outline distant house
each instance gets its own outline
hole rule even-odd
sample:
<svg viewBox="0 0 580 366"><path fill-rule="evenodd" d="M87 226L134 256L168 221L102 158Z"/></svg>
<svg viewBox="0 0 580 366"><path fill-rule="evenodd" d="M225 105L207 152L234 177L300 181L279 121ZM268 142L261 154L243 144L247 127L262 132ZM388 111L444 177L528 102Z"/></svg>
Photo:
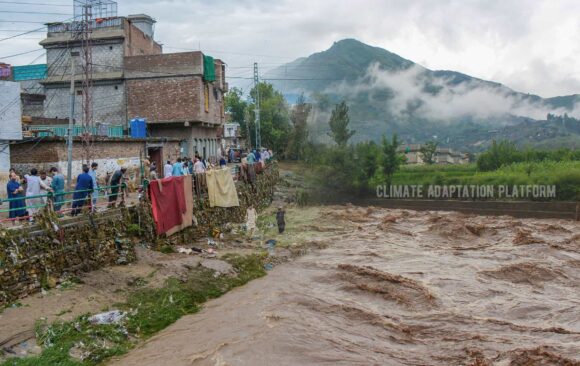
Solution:
<svg viewBox="0 0 580 366"><path fill-rule="evenodd" d="M226 147L233 146L237 147L239 143L240 133L240 124L236 122L228 122L224 123L222 140L223 138L223 145Z"/></svg>
<svg viewBox="0 0 580 366"><path fill-rule="evenodd" d="M437 148L433 158L435 163L440 165L457 164L467 164L469 160L466 154L449 148ZM412 164L421 165L425 164L421 151L421 144L410 144L408 145L403 145L398 148L398 151L405 154L407 164Z"/></svg>

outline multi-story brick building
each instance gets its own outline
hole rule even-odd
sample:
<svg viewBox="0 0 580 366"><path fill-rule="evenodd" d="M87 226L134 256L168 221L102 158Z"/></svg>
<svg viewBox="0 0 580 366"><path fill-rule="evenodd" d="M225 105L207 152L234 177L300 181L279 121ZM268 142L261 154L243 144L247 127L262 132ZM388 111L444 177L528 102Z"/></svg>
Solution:
<svg viewBox="0 0 580 366"><path fill-rule="evenodd" d="M146 118L149 137L177 139L181 141L181 155L192 156L195 151L209 158L215 155L218 149L218 131L224 120L223 94L228 90L225 80L225 64L199 52L190 52L163 54L161 45L154 40L153 26L155 22L151 17L142 14L94 20L91 38L92 46L92 107L94 124L123 125L126 130L129 126L129 120L137 117ZM42 82L45 88L44 117L61 118L69 116L70 94L71 52L80 52L74 59L76 72L75 121L83 121L81 82L84 62L80 41L74 34L75 23L49 23L47 38L40 43L47 51L48 76ZM157 153L162 146L158 143L150 143L147 149L160 164L161 154Z"/></svg>
<svg viewBox="0 0 580 366"><path fill-rule="evenodd" d="M214 157L219 147L218 130L224 121L223 95L227 90L225 79L225 64L220 60L215 60L198 51L168 54L133 56L125 58L125 73L127 92L127 103L128 115L142 117L147 120L149 133L155 137L165 137L180 138L182 142L182 155L191 156L197 151L204 157Z"/></svg>
<svg viewBox="0 0 580 366"><path fill-rule="evenodd" d="M93 20L91 37L92 49L92 77L93 123L127 124L126 95L124 73L124 60L126 56L162 53L162 47L154 39L153 28L154 20L146 15L130 15L132 16ZM68 23L53 23L48 25L47 38L39 43L46 49L48 70L47 77L42 82L45 88L46 99L44 117L62 118L69 115L70 99L69 91L71 68L71 53L78 52L79 56L75 57L75 79L78 80L75 102L75 119L82 122L82 91L79 84L83 76L84 57L81 45L81 40L72 30L78 26L76 21Z"/></svg>

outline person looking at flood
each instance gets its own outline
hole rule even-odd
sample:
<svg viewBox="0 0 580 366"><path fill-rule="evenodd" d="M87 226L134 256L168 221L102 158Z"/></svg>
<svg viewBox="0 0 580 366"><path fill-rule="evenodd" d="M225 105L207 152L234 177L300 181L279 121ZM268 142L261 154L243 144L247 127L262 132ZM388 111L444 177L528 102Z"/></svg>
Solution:
<svg viewBox="0 0 580 366"><path fill-rule="evenodd" d="M246 227L248 235L248 238L251 240L253 236L255 229L256 229L257 213L253 205L250 205L247 210L246 215Z"/></svg>
<svg viewBox="0 0 580 366"><path fill-rule="evenodd" d="M62 208L64 197L63 192L64 194L65 183L64 176L59 172L57 167L51 167L49 172L52 176L51 188L53 189L54 193L54 209L57 213Z"/></svg>
<svg viewBox="0 0 580 366"><path fill-rule="evenodd" d="M285 228L285 212L282 207L279 207L277 212L276 214L276 218L279 234L281 234L284 232Z"/></svg>
<svg viewBox="0 0 580 366"><path fill-rule="evenodd" d="M126 167L122 167L115 172L111 178L110 184L111 188L111 193L109 196L109 208L115 207L119 191L122 187L124 175L127 169Z"/></svg>
<svg viewBox="0 0 580 366"><path fill-rule="evenodd" d="M40 195L42 192L42 190L50 191L50 187L45 185L42 181L38 176L38 172L36 168L32 168L29 175L25 175L26 183L26 197L31 197ZM44 204L42 197L35 197L33 198L27 198L26 203L31 222L34 221L34 216Z"/></svg>
<svg viewBox="0 0 580 366"><path fill-rule="evenodd" d="M16 219L20 219L26 216L27 212L25 208L26 205L24 199L17 199L23 197L24 188L22 186L20 182L20 178L13 170L10 174L10 180L7 184L7 191L9 199L15 199L9 203L9 218L14 219L13 223L15 223Z"/></svg>
<svg viewBox="0 0 580 366"><path fill-rule="evenodd" d="M83 171L77 178L77 182L75 187L75 191L73 195L73 199L71 215L74 216L78 215L81 211L86 202L88 194L93 191L93 179L89 173L90 168L84 163L82 170Z"/></svg>

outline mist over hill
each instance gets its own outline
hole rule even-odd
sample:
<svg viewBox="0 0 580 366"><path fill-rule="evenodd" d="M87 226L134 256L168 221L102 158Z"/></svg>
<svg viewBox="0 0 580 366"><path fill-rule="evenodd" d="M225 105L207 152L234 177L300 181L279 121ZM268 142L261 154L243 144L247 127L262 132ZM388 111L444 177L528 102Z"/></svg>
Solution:
<svg viewBox="0 0 580 366"><path fill-rule="evenodd" d="M328 50L298 59L268 72L264 78L287 96L290 103L302 92L315 106L311 120L312 137L320 141L326 141L327 120L334 104L345 99L350 108L351 125L357 132L353 141L377 140L384 134L398 133L404 141L411 143L436 139L446 146L473 151L483 149L494 139L509 138L521 144L580 147L580 134L576 124L580 122L571 117L580 118L580 94L550 98L517 92L499 83L479 79L458 72L446 70L431 70L379 47L373 47L352 39L345 39L334 43ZM566 116L568 122L559 124L546 118L548 113L558 116Z"/></svg>

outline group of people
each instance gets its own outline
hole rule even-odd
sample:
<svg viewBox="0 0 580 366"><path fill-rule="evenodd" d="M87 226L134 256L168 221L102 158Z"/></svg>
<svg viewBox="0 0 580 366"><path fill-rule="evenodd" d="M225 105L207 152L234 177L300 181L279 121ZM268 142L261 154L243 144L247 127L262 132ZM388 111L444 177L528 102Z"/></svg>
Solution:
<svg viewBox="0 0 580 366"><path fill-rule="evenodd" d="M163 177L180 176L204 173L209 169L215 168L215 165L210 162L206 159L201 157L197 151L196 151L193 158L185 157L178 157L173 164L171 160L167 160L163 170ZM224 157L220 157L218 166L223 167L227 165L227 163ZM153 174L150 170L150 175L152 179L156 179L157 173Z"/></svg>
<svg viewBox="0 0 580 366"><path fill-rule="evenodd" d="M48 172L32 168L28 174L20 175L12 168L9 173L9 180L6 187L9 201L9 218L14 221L28 219L32 222L38 211L49 203L49 198L55 212L61 212L65 199L65 178L57 167L51 167ZM94 211L99 194L99 188L97 176L98 163L94 162L89 166L85 164L82 168L82 173L78 175L72 201L72 208L71 215L77 215L86 204L89 195L92 199L92 207ZM115 206L119 192L119 188L123 182L124 175L127 169L122 167L113 174L110 180L109 208Z"/></svg>
<svg viewBox="0 0 580 366"><path fill-rule="evenodd" d="M89 166L83 163L82 172L77 178L75 189L73 194L71 215L75 216L79 214L87 203L89 195L91 198L91 211L96 211L99 194L102 189L99 187L97 173L98 163L94 162ZM108 198L108 208L115 207L119 192L122 187L127 169L126 167L121 167L114 172L109 181L110 191Z"/></svg>
<svg viewBox="0 0 580 366"><path fill-rule="evenodd" d="M263 165L271 159L273 155L272 151L264 148L260 148L262 149L252 149L254 150L248 152L245 158L247 163L247 164L251 164L260 163Z"/></svg>
<svg viewBox="0 0 580 366"><path fill-rule="evenodd" d="M46 171L39 171L35 168L31 168L30 173L22 176L17 173L15 169L10 169L9 174L9 180L6 187L8 198L12 199L9 204L9 218L15 220L20 220L28 218L32 221L35 214L43 207L47 204L48 192L52 193L54 206L57 211L61 209L64 198L65 179L56 167L51 167L48 175Z"/></svg>

